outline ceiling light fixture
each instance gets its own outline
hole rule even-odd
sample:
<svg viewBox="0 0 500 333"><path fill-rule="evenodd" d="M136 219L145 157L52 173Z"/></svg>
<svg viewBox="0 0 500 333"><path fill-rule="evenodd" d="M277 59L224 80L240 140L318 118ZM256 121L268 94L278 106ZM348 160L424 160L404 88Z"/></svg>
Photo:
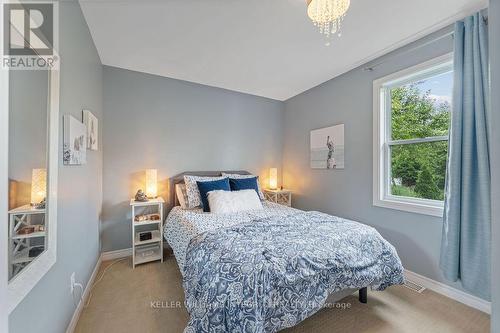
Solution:
<svg viewBox="0 0 500 333"><path fill-rule="evenodd" d="M319 29L320 33L325 34L327 38L332 34L336 33L340 36L341 25L350 5L350 0L306 0L307 4L307 12L309 17Z"/></svg>

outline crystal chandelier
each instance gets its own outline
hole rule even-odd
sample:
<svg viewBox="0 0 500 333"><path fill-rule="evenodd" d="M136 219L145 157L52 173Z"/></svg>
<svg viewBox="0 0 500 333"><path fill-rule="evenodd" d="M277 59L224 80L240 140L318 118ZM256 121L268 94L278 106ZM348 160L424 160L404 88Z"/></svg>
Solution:
<svg viewBox="0 0 500 333"><path fill-rule="evenodd" d="M341 24L350 6L350 0L306 0L308 8L307 9L308 16L319 29L320 33L325 34L327 38L332 34L338 33L339 37L340 35Z"/></svg>

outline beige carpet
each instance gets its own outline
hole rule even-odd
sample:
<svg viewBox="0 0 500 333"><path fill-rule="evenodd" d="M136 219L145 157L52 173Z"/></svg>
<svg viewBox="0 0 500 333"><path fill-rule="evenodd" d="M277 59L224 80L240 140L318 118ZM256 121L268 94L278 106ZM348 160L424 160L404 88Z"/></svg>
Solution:
<svg viewBox="0 0 500 333"><path fill-rule="evenodd" d="M89 304L82 313L76 329L77 333L122 332L162 332L173 333L182 332L188 320L188 315L185 309L175 304L182 304L184 297L180 273L173 257L169 257L164 263L151 263L138 266L133 271L130 259L123 260L110 267L100 282L95 285ZM350 309L323 309L294 328L283 331L287 333L310 332L381 332L454 333L489 332L490 319L488 315L435 293L427 290L420 294L398 285L383 292L369 292L368 304L359 303L356 296L351 296L342 301L350 305ZM96 282L105 268L113 262L104 262L100 269Z"/></svg>

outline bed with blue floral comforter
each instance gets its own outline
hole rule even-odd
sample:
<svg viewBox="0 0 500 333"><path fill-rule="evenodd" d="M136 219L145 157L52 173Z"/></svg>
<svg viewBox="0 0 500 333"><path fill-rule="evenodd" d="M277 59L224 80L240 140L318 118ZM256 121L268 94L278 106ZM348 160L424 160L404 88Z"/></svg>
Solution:
<svg viewBox="0 0 500 333"><path fill-rule="evenodd" d="M403 268L395 249L373 228L356 222L317 212L305 212L293 209L286 209L267 203L264 210L216 217L212 214L192 213L197 215L197 221L187 221L182 210L172 211L165 225L165 237L172 247L182 272L187 306L191 318L184 332L275 332L295 325L322 308L329 294L347 289L357 289L369 286L375 290L383 290L389 286L403 283ZM184 236L179 242L179 230Z"/></svg>

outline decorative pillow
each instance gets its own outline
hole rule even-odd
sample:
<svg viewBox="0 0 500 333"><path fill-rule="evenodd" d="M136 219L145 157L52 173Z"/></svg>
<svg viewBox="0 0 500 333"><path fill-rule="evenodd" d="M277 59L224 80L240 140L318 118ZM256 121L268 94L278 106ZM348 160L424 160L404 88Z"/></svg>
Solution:
<svg viewBox="0 0 500 333"><path fill-rule="evenodd" d="M236 191L253 189L258 194L259 194L259 190L258 186L257 177L252 177L254 178L249 178L239 179L229 178L230 188L231 186L231 191Z"/></svg>
<svg viewBox="0 0 500 333"><path fill-rule="evenodd" d="M188 209L188 199L187 195L186 186L185 184L176 184L175 187L176 195L180 205L182 209Z"/></svg>
<svg viewBox="0 0 500 333"><path fill-rule="evenodd" d="M196 176L184 175L184 182L186 186L187 198L188 196L187 207L189 209L198 207L202 205L201 199L197 184L197 181L211 181L223 179L228 177L210 177Z"/></svg>
<svg viewBox="0 0 500 333"><path fill-rule="evenodd" d="M208 200L207 196L209 192L218 190L223 191L231 191L230 185L227 177L223 179L212 181L197 182L198 187L204 212L209 212L211 211Z"/></svg>
<svg viewBox="0 0 500 333"><path fill-rule="evenodd" d="M232 174L222 173L222 177L223 176L234 179L240 179L257 178L258 193L261 200L265 200L264 194L263 193L260 187L260 185L258 181L259 177L255 175L248 175Z"/></svg>
<svg viewBox="0 0 500 333"><path fill-rule="evenodd" d="M251 189L249 190L244 190L231 192L218 190L209 192L208 195L208 200L211 212L217 214L232 213L250 210L262 210L263 208L262 204L255 190Z"/></svg>

